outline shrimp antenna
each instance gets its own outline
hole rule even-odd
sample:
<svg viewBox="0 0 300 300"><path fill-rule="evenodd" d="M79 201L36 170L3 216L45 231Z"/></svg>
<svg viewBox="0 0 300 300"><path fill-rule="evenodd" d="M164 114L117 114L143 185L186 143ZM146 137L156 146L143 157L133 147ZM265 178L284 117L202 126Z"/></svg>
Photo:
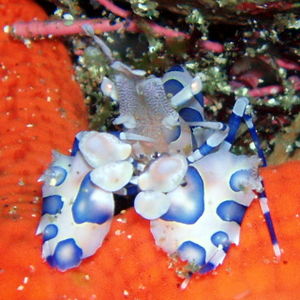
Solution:
<svg viewBox="0 0 300 300"><path fill-rule="evenodd" d="M95 43L100 47L102 51L109 61L112 64L115 60L110 49L101 38L99 38L96 34L95 36L95 32L92 26L88 24L83 24L82 27L86 34L94 39Z"/></svg>

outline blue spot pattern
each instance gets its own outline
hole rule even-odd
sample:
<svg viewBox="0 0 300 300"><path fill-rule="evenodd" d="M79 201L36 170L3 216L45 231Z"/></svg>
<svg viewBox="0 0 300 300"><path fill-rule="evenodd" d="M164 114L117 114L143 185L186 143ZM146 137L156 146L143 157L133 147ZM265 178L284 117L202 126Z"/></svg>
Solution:
<svg viewBox="0 0 300 300"><path fill-rule="evenodd" d="M213 263L209 262L202 267L201 268L199 271L200 274L205 274L215 269L216 267Z"/></svg>
<svg viewBox="0 0 300 300"><path fill-rule="evenodd" d="M56 186L58 186L62 184L65 180L67 176L67 172L64 168L57 166L53 166L50 168L50 172L54 175L51 176L55 177L56 181L55 187Z"/></svg>
<svg viewBox="0 0 300 300"><path fill-rule="evenodd" d="M205 249L201 246L191 241L187 241L183 243L182 243L177 250L177 252L182 260L187 260L189 256L189 262L200 266L205 264L206 254L206 253ZM190 254L193 254L194 258L194 259L192 262L191 259Z"/></svg>
<svg viewBox="0 0 300 300"><path fill-rule="evenodd" d="M57 267L59 270L64 271L71 268L75 267L79 265L81 261L83 252L81 248L77 246L77 245L74 240L75 239L70 238L59 242L57 245L53 254L47 257L47 262L53 267Z"/></svg>
<svg viewBox="0 0 300 300"><path fill-rule="evenodd" d="M79 139L76 137L75 137L72 148L71 155L71 156L75 156L79 150Z"/></svg>
<svg viewBox="0 0 300 300"><path fill-rule="evenodd" d="M181 133L181 127L179 126L177 126L173 128L171 132L167 137L167 142L168 144L173 142L177 140L180 137Z"/></svg>
<svg viewBox="0 0 300 300"><path fill-rule="evenodd" d="M167 74L169 72L176 71L180 72L184 72L185 70L182 66L178 65L174 65L176 66L173 66L167 70Z"/></svg>
<svg viewBox="0 0 300 300"><path fill-rule="evenodd" d="M187 107L183 108L179 111L179 115L183 118L184 121L189 122L198 122L203 121L203 118L200 112L192 108L185 108Z"/></svg>
<svg viewBox="0 0 300 300"><path fill-rule="evenodd" d="M120 137L121 132L119 131L110 131L109 134L111 134L117 138L121 138Z"/></svg>
<svg viewBox="0 0 300 300"><path fill-rule="evenodd" d="M217 207L217 213L220 218L225 221L233 221L241 225L244 215L246 211L247 207L236 202L232 200L228 200L223 202Z"/></svg>
<svg viewBox="0 0 300 300"><path fill-rule="evenodd" d="M270 212L266 212L264 215L267 225L268 226L271 239L271 241L273 245L277 243L278 243L277 240L274 228L271 217Z"/></svg>
<svg viewBox="0 0 300 300"><path fill-rule="evenodd" d="M61 201L61 196L57 195L52 195L43 198L42 215L46 214L50 214L54 215L60 212L64 204L62 200Z"/></svg>
<svg viewBox="0 0 300 300"><path fill-rule="evenodd" d="M200 91L198 94L194 95L194 97L203 108L204 105L204 98L202 93Z"/></svg>
<svg viewBox="0 0 300 300"><path fill-rule="evenodd" d="M241 185L242 182L245 182L245 178L247 180L248 177L251 176L251 170L247 169L242 169L233 173L230 178L229 183L230 186L233 191L238 192L242 190L244 188Z"/></svg>
<svg viewBox="0 0 300 300"><path fill-rule="evenodd" d="M170 94L174 95L181 91L184 87L179 81L174 79L170 79L163 84L164 86L165 91L167 95Z"/></svg>
<svg viewBox="0 0 300 300"><path fill-rule="evenodd" d="M133 196L137 195L139 191L137 185L130 183L128 183L125 187L128 196Z"/></svg>
<svg viewBox="0 0 300 300"><path fill-rule="evenodd" d="M235 139L237 128L239 128L241 121L241 117L233 113L232 114L230 118L228 123L229 129L228 135L227 136L225 140L226 141L232 145Z"/></svg>
<svg viewBox="0 0 300 300"><path fill-rule="evenodd" d="M101 204L101 199L97 199L93 198L93 193L100 188L93 184L90 178L90 172L84 178L82 182L77 196L72 207L73 218L76 223L80 224L86 222L101 224L105 222L112 217L113 213L107 209L108 208Z"/></svg>
<svg viewBox="0 0 300 300"><path fill-rule="evenodd" d="M58 231L58 227L54 224L50 224L46 226L43 232L43 240L44 242L53 238L57 236Z"/></svg>
<svg viewBox="0 0 300 300"><path fill-rule="evenodd" d="M204 184L202 179L199 173L195 167L189 166L186 175L186 186L182 187L185 191L185 194L188 195L188 203L182 201L179 205L177 204L172 204L168 211L161 218L166 221L173 221L180 222L186 224L193 224L200 218L204 211Z"/></svg>
<svg viewBox="0 0 300 300"><path fill-rule="evenodd" d="M205 142L199 149L199 150L201 154L202 155L204 156L208 154L214 149L216 148L214 147L213 147L207 144L207 142Z"/></svg>
<svg viewBox="0 0 300 300"><path fill-rule="evenodd" d="M226 252L227 252L231 244L228 234L222 231L217 231L219 232L214 233L211 238L212 243L217 247L220 245L224 246L223 247L223 251Z"/></svg>

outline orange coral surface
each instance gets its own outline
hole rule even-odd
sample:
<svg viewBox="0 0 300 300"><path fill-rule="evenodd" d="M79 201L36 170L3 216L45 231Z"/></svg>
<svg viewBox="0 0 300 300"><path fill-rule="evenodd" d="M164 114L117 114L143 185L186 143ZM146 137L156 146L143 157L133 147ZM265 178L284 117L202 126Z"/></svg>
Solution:
<svg viewBox="0 0 300 300"><path fill-rule="evenodd" d="M86 114L80 89L73 79L72 67L66 49L58 42L45 40L33 43L29 49L21 42L12 40L0 30L0 130L1 134L0 151L0 299L52 300L59 299L141 299L169 300L182 299L186 300L219 299L298 299L297 292L300 282L299 268L300 196L299 178L300 174L300 161L290 162L283 165L262 170L273 216L283 254L280 262L274 258L267 230L258 203L254 203L247 211L242 227L240 247L232 247L223 265L211 274L203 276L195 275L185 290L180 289L181 279L177 276L169 258L155 246L149 230L149 223L135 214L133 210L129 210L115 218L111 231L102 248L98 250L96 255L84 261L79 268L62 273L49 267L41 258L41 238L35 235L41 208L41 185L36 181L51 160L51 150L56 149L66 153L70 147L75 133L87 127ZM42 19L46 17L42 10L29 0L0 0L0 28L17 20L30 20L35 17Z"/></svg>

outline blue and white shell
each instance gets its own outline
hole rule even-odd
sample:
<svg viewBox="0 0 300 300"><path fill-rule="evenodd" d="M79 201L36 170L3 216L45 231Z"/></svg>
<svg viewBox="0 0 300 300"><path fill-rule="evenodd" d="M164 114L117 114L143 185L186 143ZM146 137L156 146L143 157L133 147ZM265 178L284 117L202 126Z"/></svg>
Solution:
<svg viewBox="0 0 300 300"><path fill-rule="evenodd" d="M109 50L102 40L94 36L95 41L101 48L110 60L114 75L112 79L104 78L101 87L103 93L119 103L120 116L113 123L123 125L123 132L103 133L93 131L80 132L76 137L71 155L67 156L55 153L52 163L41 178L45 182L43 188L43 214L36 233L43 234L43 256L51 265L62 271L78 266L83 258L91 256L102 244L109 230L114 211L114 194L123 195L130 195L135 198L134 207L137 213L150 222L151 231L157 245L170 255L176 254L183 260L194 266L193 270L205 273L214 269L222 263L231 244L239 244L240 227L245 211L255 197L253 190L258 192L261 205L271 237L275 254L279 256L280 252L258 168L261 162L266 165L251 115L247 113L248 99L243 97L237 99L228 124L206 120L204 114L204 103L201 91L202 83L199 76L192 77L183 66L174 66L161 78L153 76L146 77L144 70L134 70L120 62L114 61ZM246 123L254 142L259 156L233 155L230 150L241 122Z"/></svg>
<svg viewBox="0 0 300 300"><path fill-rule="evenodd" d="M90 132L80 132L76 137L71 157L54 152L53 162L40 179L45 182L43 186L43 202L42 217L36 234L43 234L43 248L42 255L50 265L62 271L78 266L83 258L91 256L102 244L105 237L109 231L115 207L113 192L121 189L128 183L131 178L133 170L132 164L126 160L131 152L131 145L122 142L114 136L106 133ZM102 176L107 174L107 169L114 171L108 176ZM98 152L99 147L106 151Z"/></svg>
<svg viewBox="0 0 300 300"><path fill-rule="evenodd" d="M255 197L252 189L262 190L260 179L257 175L257 168L260 160L256 157L237 156L221 149L189 165L185 178L185 186L179 186L167 194L171 203L168 211L159 218L151 221L151 230L157 245L170 254L177 253L181 259L197 266L200 272L204 273L217 267L224 259L231 243L239 245L240 227L245 211Z"/></svg>

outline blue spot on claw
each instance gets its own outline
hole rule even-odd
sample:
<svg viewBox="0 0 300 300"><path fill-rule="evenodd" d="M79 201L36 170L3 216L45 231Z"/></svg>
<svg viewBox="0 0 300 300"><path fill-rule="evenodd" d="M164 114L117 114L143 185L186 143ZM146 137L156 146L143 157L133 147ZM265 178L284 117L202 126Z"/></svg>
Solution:
<svg viewBox="0 0 300 300"><path fill-rule="evenodd" d="M201 246L191 241L185 241L187 242L182 243L178 249L177 251L181 259L184 261L188 260L189 262L200 266L205 264L206 254L206 253L205 249Z"/></svg>
<svg viewBox="0 0 300 300"><path fill-rule="evenodd" d="M77 196L72 207L73 218L75 222L80 224L86 222L101 224L105 222L110 219L113 215L113 198L111 204L106 200L101 199L101 192L105 193L100 188L93 184L90 178L90 172L85 177L82 182ZM99 196L97 193L99 190Z"/></svg>
<svg viewBox="0 0 300 300"><path fill-rule="evenodd" d="M43 201L42 214L52 214L54 215L60 212L64 204L62 200L61 201L61 196L57 195L53 195L45 197L44 196Z"/></svg>
<svg viewBox="0 0 300 300"><path fill-rule="evenodd" d="M56 247L53 255L47 257L47 262L53 267L55 267L62 271L75 267L79 265L81 261L83 252L81 248L77 246L77 245L74 240L70 238L62 241L58 243Z"/></svg>
<svg viewBox="0 0 300 300"><path fill-rule="evenodd" d="M222 231L217 231L219 232L214 233L211 238L212 243L217 247L220 245L224 246L223 247L223 251L226 252L227 252L231 244L230 240L229 239L228 234Z"/></svg>
<svg viewBox="0 0 300 300"><path fill-rule="evenodd" d="M186 184L183 188L186 196L180 203L172 203L168 211L161 218L167 221L174 221L183 223L188 224L192 224L196 222L200 218L204 211L204 184L202 179L199 173L196 168L190 166L187 171L185 179L186 179Z"/></svg>
<svg viewBox="0 0 300 300"><path fill-rule="evenodd" d="M230 178L229 183L230 186L233 191L238 192L242 190L251 176L251 170L247 169L241 169L232 174Z"/></svg>
<svg viewBox="0 0 300 300"><path fill-rule="evenodd" d="M44 242L53 238L57 236L58 231L58 227L57 226L53 224L50 224L46 226L43 232L43 240Z"/></svg>
<svg viewBox="0 0 300 300"><path fill-rule="evenodd" d="M67 172L64 168L57 166L53 166L50 168L50 172L54 175L52 176L56 179L56 183L55 186L58 186L62 184L65 180L67 176Z"/></svg>
<svg viewBox="0 0 300 300"><path fill-rule="evenodd" d="M222 202L217 208L217 213L222 220L227 221L233 221L241 225L247 207L236 202L231 200L229 200Z"/></svg>

